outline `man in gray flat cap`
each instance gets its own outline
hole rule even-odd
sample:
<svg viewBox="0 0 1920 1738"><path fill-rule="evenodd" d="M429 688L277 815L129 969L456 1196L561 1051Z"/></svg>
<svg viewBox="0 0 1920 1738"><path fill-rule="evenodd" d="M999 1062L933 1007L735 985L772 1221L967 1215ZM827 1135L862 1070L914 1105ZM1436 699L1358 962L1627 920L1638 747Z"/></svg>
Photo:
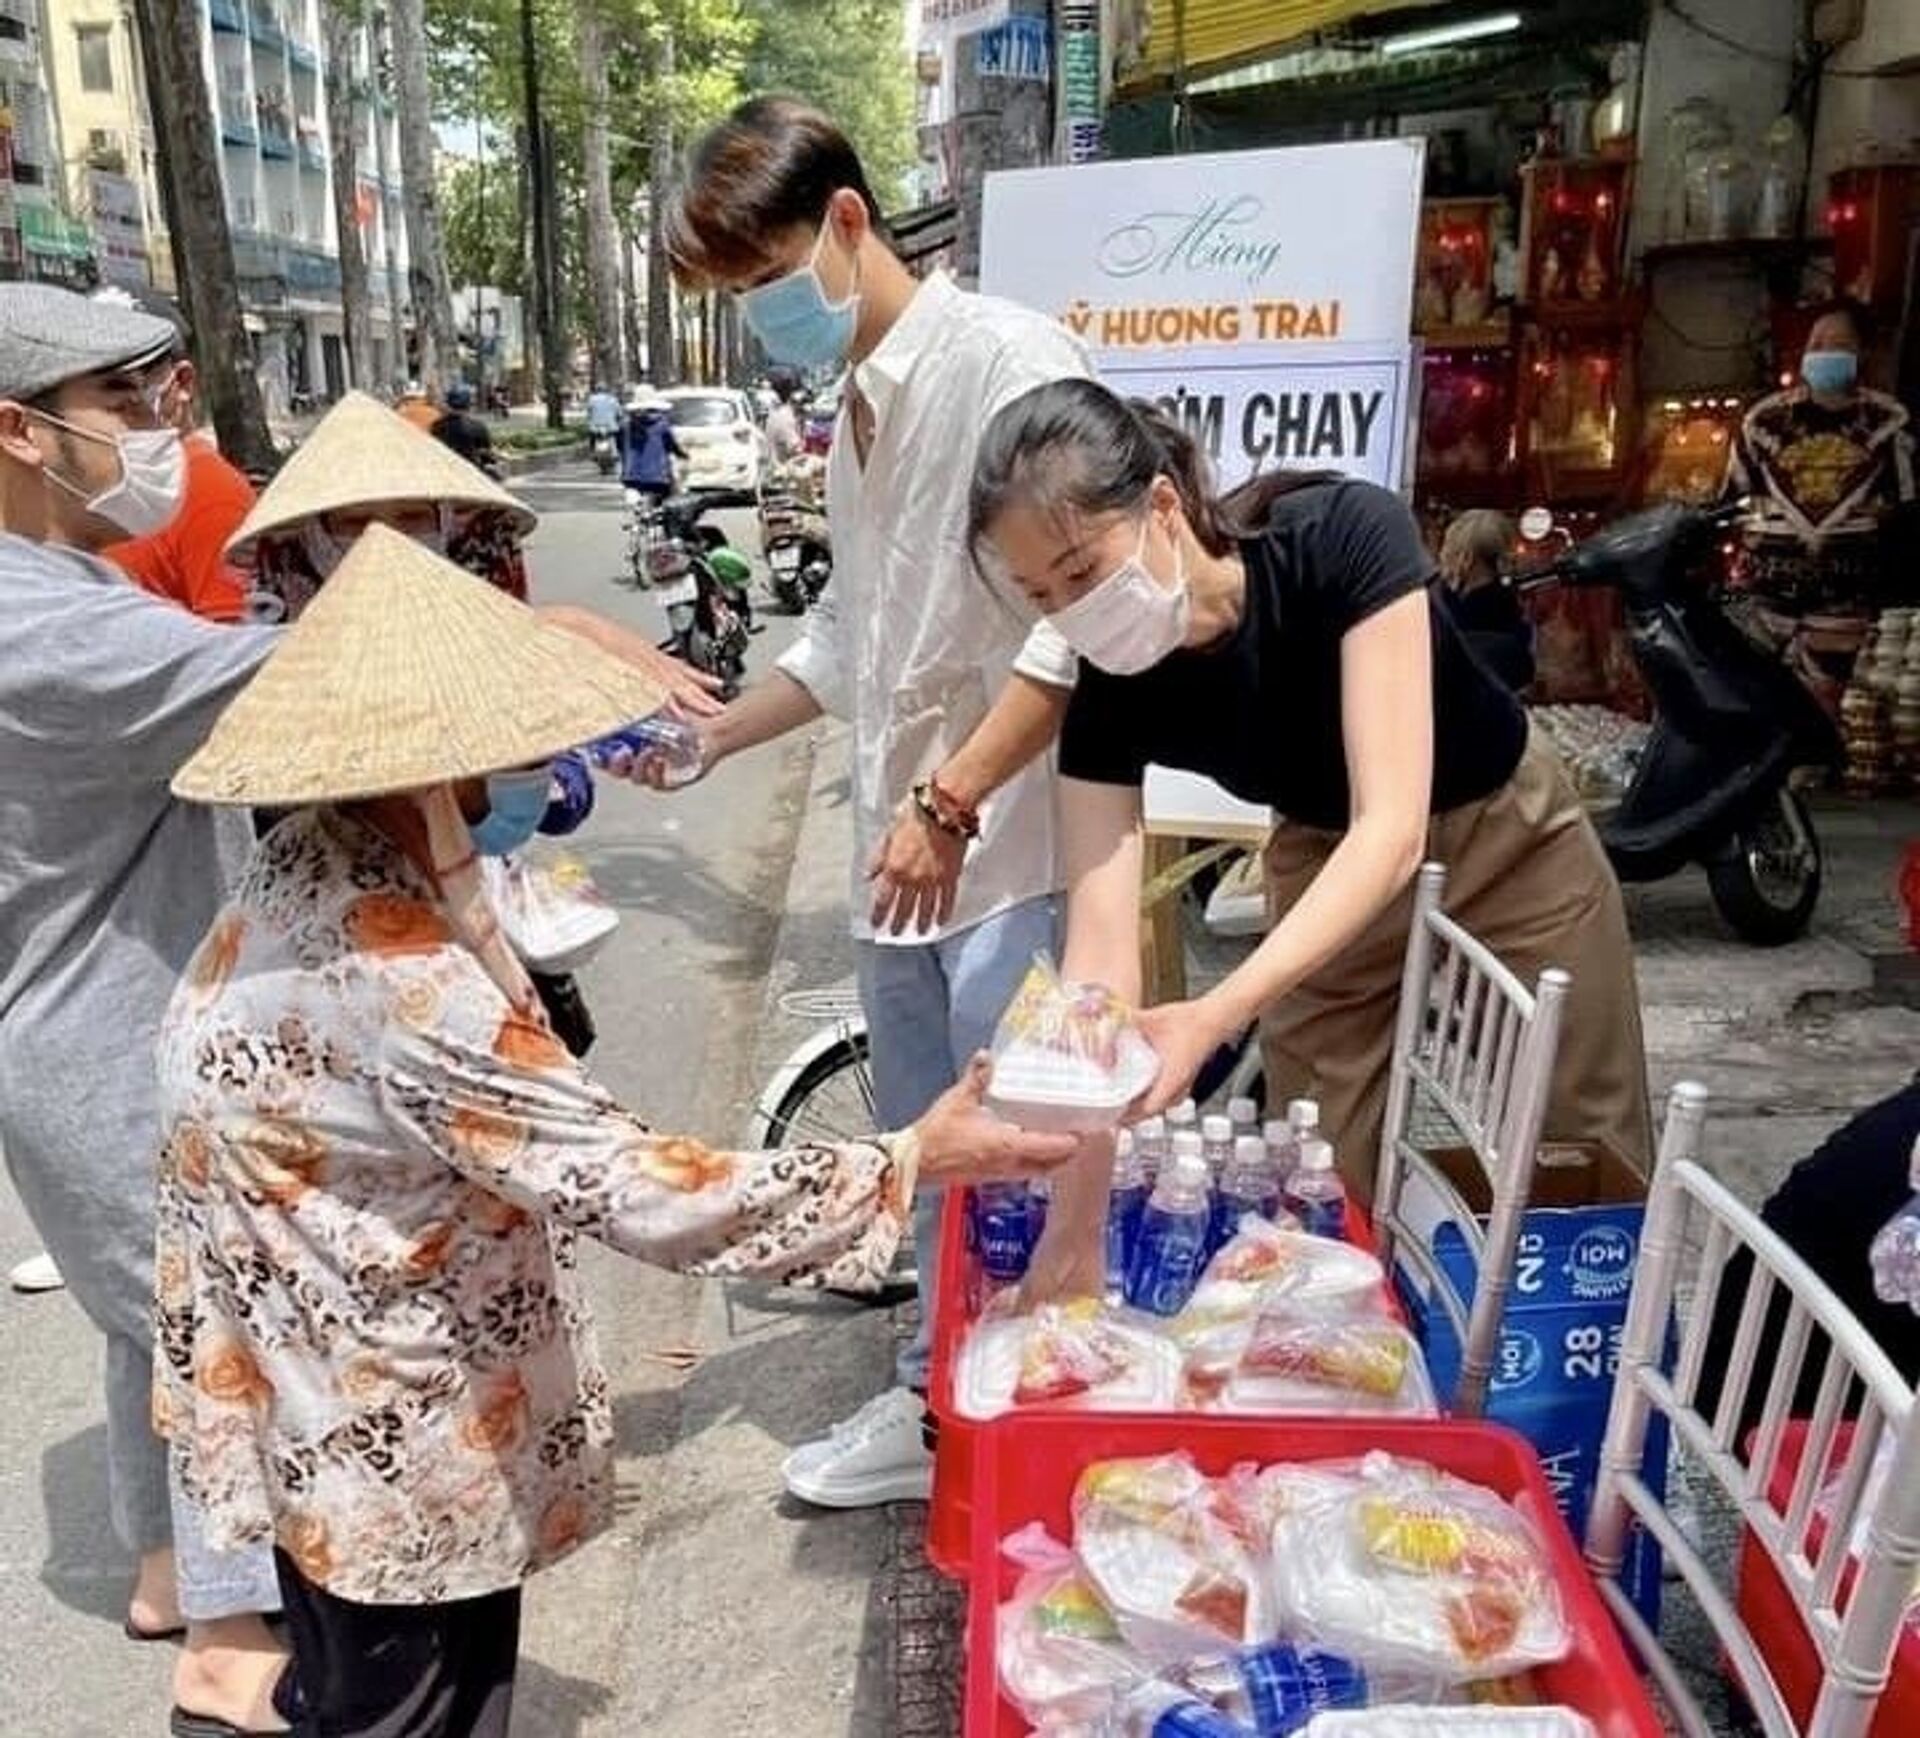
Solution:
<svg viewBox="0 0 1920 1738"><path fill-rule="evenodd" d="M211 1553L190 1507L170 1493L167 1448L151 1428L156 1028L249 843L243 817L174 802L167 784L274 642L271 629L212 625L141 591L91 552L166 525L177 507L185 468L178 433L163 425L154 376L178 338L166 321L43 285L0 283L0 686L0 1146L35 1227L80 1305L106 1339L106 1413L112 1521L140 1564L125 1624L136 1641L186 1633L174 1674L174 1734L190 1738L285 1730L272 1701L285 1656L260 1616L280 1603L270 1552Z"/></svg>

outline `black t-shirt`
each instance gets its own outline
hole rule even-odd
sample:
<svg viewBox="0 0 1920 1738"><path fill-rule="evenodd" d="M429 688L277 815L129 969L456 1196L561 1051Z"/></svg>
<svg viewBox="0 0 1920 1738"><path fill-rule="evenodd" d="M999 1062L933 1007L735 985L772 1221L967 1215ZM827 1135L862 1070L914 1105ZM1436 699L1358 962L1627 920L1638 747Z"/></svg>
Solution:
<svg viewBox="0 0 1920 1738"><path fill-rule="evenodd" d="M1301 486L1275 500L1265 533L1240 543L1248 577L1245 610L1236 629L1208 648L1179 650L1139 676L1114 676L1083 661L1060 741L1062 775L1100 783L1139 785L1150 762L1209 775L1241 799L1270 806L1286 819L1334 831L1347 827L1351 808L1342 725L1340 643L1346 631L1404 596L1425 590L1432 601L1434 742L1433 813L1486 797L1509 780L1524 750L1527 726L1520 704L1472 655L1434 590L1435 566L1407 509L1392 494L1368 483L1340 480Z"/></svg>

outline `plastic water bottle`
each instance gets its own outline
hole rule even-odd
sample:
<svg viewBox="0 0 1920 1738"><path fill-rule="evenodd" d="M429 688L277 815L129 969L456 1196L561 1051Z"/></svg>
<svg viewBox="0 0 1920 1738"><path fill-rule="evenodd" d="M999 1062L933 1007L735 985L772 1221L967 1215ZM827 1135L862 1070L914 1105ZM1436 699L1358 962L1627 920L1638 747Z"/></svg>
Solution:
<svg viewBox="0 0 1920 1738"><path fill-rule="evenodd" d="M1035 1197L1027 1184L1015 1182L978 1185L971 1193L973 1241L988 1290L995 1293L1022 1282L1038 1238L1038 1226L1044 1222L1044 1208L1036 1210Z"/></svg>
<svg viewBox="0 0 1920 1738"><path fill-rule="evenodd" d="M626 750L636 758L654 758L662 768L662 781L669 789L685 785L697 779L704 769L705 752L696 728L661 711L630 724L588 745L587 753L597 766L607 766L616 754Z"/></svg>
<svg viewBox="0 0 1920 1738"><path fill-rule="evenodd" d="M1216 1186L1209 1254L1218 1250L1235 1235L1244 1216L1251 1213L1271 1221L1280 1206L1281 1181L1264 1139L1257 1134L1239 1137L1234 1143L1233 1156Z"/></svg>
<svg viewBox="0 0 1920 1738"><path fill-rule="evenodd" d="M1903 1304L1920 1314L1920 1139L1916 1140L1910 1160L1909 1181L1913 1196L1876 1234L1870 1249L1874 1291L1879 1300L1892 1305Z"/></svg>
<svg viewBox="0 0 1920 1738"><path fill-rule="evenodd" d="M1207 1163L1211 1184L1216 1190L1234 1155L1234 1129L1229 1117L1212 1114L1205 1117L1201 1124L1203 1153Z"/></svg>
<svg viewBox="0 0 1920 1738"><path fill-rule="evenodd" d="M1121 1729L1128 1738L1249 1738L1251 1729L1187 1692L1161 1681L1149 1681L1132 1692L1126 1700Z"/></svg>
<svg viewBox="0 0 1920 1738"><path fill-rule="evenodd" d="M1186 1131L1174 1137L1172 1155L1153 1191L1139 1226L1125 1294L1128 1305L1159 1315L1172 1316L1184 1308L1196 1285L1205 1262L1211 1223L1208 1172L1197 1135Z"/></svg>
<svg viewBox="0 0 1920 1738"><path fill-rule="evenodd" d="M1263 1141L1274 1169L1275 1176L1282 1189L1290 1178L1297 1159L1297 1149L1290 1123L1274 1118L1263 1125Z"/></svg>
<svg viewBox="0 0 1920 1738"><path fill-rule="evenodd" d="M1116 1138L1106 1232L1106 1264L1109 1298L1117 1302L1123 1296L1140 1225L1153 1189L1131 1131L1121 1130Z"/></svg>
<svg viewBox="0 0 1920 1738"><path fill-rule="evenodd" d="M1169 1137L1185 1132L1199 1132L1200 1124L1198 1108L1193 1098L1185 1098L1169 1108L1165 1114L1165 1122Z"/></svg>
<svg viewBox="0 0 1920 1738"><path fill-rule="evenodd" d="M1368 1674L1360 1664L1344 1656L1314 1648L1278 1642L1241 1648L1223 1658L1192 1667L1182 1675L1195 1690L1263 1738L1284 1738L1303 1729L1317 1712L1367 1707L1370 1689Z"/></svg>
<svg viewBox="0 0 1920 1738"><path fill-rule="evenodd" d="M1309 1138L1315 1138L1319 1136L1320 1107L1317 1101L1305 1098L1290 1101L1288 1109L1288 1122L1291 1129L1296 1147Z"/></svg>
<svg viewBox="0 0 1920 1738"><path fill-rule="evenodd" d="M1298 1217L1307 1233L1344 1241L1346 1221L1346 1191L1335 1169L1332 1145L1316 1136L1300 1143L1298 1164L1284 1191L1284 1204Z"/></svg>
<svg viewBox="0 0 1920 1738"><path fill-rule="evenodd" d="M1168 1134L1163 1116L1156 1115L1141 1120L1131 1130L1134 1152L1143 1174L1143 1180L1150 1187L1157 1178L1159 1171L1169 1155Z"/></svg>
<svg viewBox="0 0 1920 1738"><path fill-rule="evenodd" d="M1253 1098L1245 1096L1236 1096L1229 1099L1227 1113L1236 1140L1246 1136L1257 1136L1260 1132L1259 1106Z"/></svg>

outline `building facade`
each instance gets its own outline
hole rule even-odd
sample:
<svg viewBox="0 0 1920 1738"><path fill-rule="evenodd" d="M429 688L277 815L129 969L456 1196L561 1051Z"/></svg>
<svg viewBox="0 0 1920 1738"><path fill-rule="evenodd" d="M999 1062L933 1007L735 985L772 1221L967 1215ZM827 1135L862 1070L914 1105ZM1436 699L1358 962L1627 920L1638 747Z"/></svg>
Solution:
<svg viewBox="0 0 1920 1738"><path fill-rule="evenodd" d="M0 0L0 277L32 277L56 282L87 283L92 277L91 239L86 228L68 215L54 106L47 76L38 0Z"/></svg>
<svg viewBox="0 0 1920 1738"><path fill-rule="evenodd" d="M95 268L103 281L154 285L170 293L174 290L173 262L158 182L154 133L148 115L139 43L128 0L63 0L51 7L43 57L53 97L67 210L87 228Z"/></svg>
<svg viewBox="0 0 1920 1738"><path fill-rule="evenodd" d="M348 386L332 161L325 109L325 50L320 0L204 0L201 48L221 143L221 164L243 310L270 416L298 412L337 397ZM353 78L358 125L355 205L367 260L374 343L374 386L405 374L405 249L396 118L383 74L378 20L356 36Z"/></svg>
<svg viewBox="0 0 1920 1738"><path fill-rule="evenodd" d="M332 155L325 106L326 55L321 0L199 0L201 60L219 143L221 173L243 313L270 416L285 417L336 397L348 386ZM38 26L42 0L0 0L0 275L150 283L171 293L174 274L136 26L130 0L44 0L45 35ZM384 20L377 14L355 37L351 75L356 117L355 209L367 262L373 333L373 389L405 375L406 252L396 117L384 76Z"/></svg>

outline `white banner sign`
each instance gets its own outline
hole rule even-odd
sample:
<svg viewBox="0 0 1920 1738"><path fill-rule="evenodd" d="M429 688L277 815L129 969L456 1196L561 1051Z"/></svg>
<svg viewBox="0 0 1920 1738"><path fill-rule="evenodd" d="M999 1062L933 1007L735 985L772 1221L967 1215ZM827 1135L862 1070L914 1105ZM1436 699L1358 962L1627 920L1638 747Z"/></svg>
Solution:
<svg viewBox="0 0 1920 1738"><path fill-rule="evenodd" d="M930 44L944 44L966 35L995 27L1008 19L1011 0L919 0L918 40Z"/></svg>
<svg viewBox="0 0 1920 1738"><path fill-rule="evenodd" d="M995 174L985 184L981 287L1054 314L1089 344L1103 376L1119 391L1159 400L1184 420L1213 455L1223 486L1277 465L1340 469L1395 488L1403 483L1413 386L1409 330L1423 160L1422 142L1393 140L1134 161Z"/></svg>

